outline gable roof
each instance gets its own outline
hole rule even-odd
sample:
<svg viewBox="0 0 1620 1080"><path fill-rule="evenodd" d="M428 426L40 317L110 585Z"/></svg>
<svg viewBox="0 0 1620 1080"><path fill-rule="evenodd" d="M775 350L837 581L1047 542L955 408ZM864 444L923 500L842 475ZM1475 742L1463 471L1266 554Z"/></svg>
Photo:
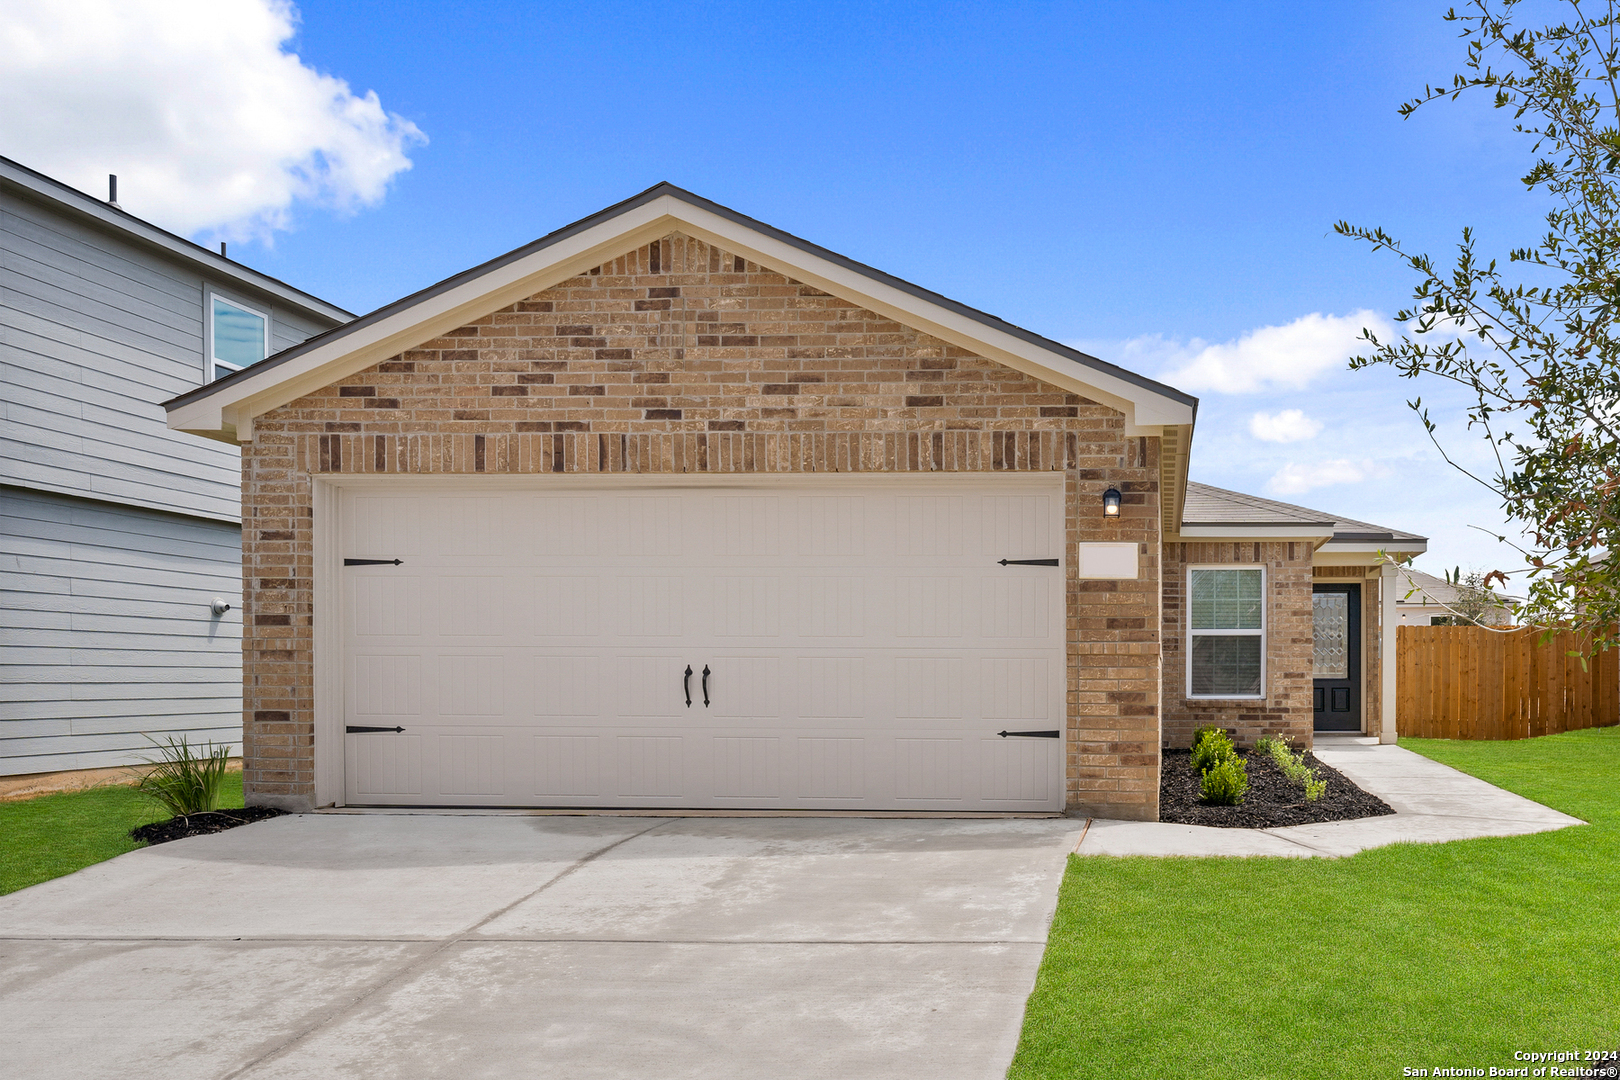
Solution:
<svg viewBox="0 0 1620 1080"><path fill-rule="evenodd" d="M1324 538L1326 544L1340 550L1372 544L1392 551L1415 552L1426 550L1427 537L1290 504L1194 482L1188 482L1180 532L1185 539L1229 537L1240 534L1245 536L1307 539Z"/></svg>
<svg viewBox="0 0 1620 1080"><path fill-rule="evenodd" d="M355 318L354 314L165 230L127 212L117 206L94 197L0 155L0 190L47 206L108 231L115 232L128 241L183 263L212 280L231 283L247 291L267 296L289 308L313 316L323 323L345 323Z"/></svg>
<svg viewBox="0 0 1620 1080"><path fill-rule="evenodd" d="M1169 425L1192 426L1198 399L838 254L667 183L661 183L636 196L271 357L265 361L167 402L170 427L228 441L250 441L254 417L570 278L627 251L677 230L982 356L1124 412L1129 433Z"/></svg>

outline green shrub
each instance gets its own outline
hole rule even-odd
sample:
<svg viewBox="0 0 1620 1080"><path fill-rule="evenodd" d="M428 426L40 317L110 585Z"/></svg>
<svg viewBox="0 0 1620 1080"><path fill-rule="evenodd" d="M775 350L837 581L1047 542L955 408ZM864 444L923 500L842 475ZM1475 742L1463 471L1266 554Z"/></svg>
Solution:
<svg viewBox="0 0 1620 1080"><path fill-rule="evenodd" d="M1190 747L1196 751L1201 743L1210 736L1224 733L1223 729L1214 725L1206 725L1195 729Z"/></svg>
<svg viewBox="0 0 1620 1080"><path fill-rule="evenodd" d="M1217 763L1235 757L1235 749L1230 739L1225 732L1219 729L1208 729L1204 736L1196 742L1191 757L1191 765L1195 772L1204 773Z"/></svg>
<svg viewBox="0 0 1620 1080"><path fill-rule="evenodd" d="M173 816L180 817L213 811L219 807L222 786L231 750L229 743L215 748L212 742L194 752L184 736L177 741L171 735L164 744L146 736L159 750L160 757L146 760L153 767L136 784L137 790L160 805Z"/></svg>
<svg viewBox="0 0 1620 1080"><path fill-rule="evenodd" d="M1320 779L1313 768L1305 764L1303 751L1295 752L1289 746L1286 737L1262 736L1256 743L1257 751L1268 753L1288 780L1303 787L1306 800L1313 802L1320 798L1327 788L1327 780Z"/></svg>
<svg viewBox="0 0 1620 1080"><path fill-rule="evenodd" d="M1248 787L1245 762L1233 755L1216 762L1203 773L1200 784L1201 796L1205 802L1216 805L1237 805L1241 803Z"/></svg>

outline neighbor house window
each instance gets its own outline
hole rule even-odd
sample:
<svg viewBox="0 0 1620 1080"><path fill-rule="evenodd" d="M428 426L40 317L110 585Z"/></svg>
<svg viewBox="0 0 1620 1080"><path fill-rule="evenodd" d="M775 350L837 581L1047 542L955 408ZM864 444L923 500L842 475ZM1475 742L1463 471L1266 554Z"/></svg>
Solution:
<svg viewBox="0 0 1620 1080"><path fill-rule="evenodd" d="M1259 568L1190 568L1188 583L1188 696L1198 698L1255 698L1264 696L1265 615L1264 608L1264 570Z"/></svg>
<svg viewBox="0 0 1620 1080"><path fill-rule="evenodd" d="M268 354L268 316L246 306L210 293L208 317L208 333L210 369L209 380L217 379L263 360Z"/></svg>

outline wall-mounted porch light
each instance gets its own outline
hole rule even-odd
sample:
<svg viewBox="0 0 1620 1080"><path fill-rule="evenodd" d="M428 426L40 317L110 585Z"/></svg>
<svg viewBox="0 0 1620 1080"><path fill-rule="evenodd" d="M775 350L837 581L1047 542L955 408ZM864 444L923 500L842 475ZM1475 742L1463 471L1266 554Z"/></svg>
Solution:
<svg viewBox="0 0 1620 1080"><path fill-rule="evenodd" d="M1116 488L1110 487L1103 495L1103 515L1108 518L1115 518L1120 517L1122 497L1120 491Z"/></svg>

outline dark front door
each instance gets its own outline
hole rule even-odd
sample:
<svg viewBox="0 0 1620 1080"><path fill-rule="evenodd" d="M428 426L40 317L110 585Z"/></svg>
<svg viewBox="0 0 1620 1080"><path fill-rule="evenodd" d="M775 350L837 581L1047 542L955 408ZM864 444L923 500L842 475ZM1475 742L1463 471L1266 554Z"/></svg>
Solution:
<svg viewBox="0 0 1620 1080"><path fill-rule="evenodd" d="M1358 731L1362 730L1360 673L1361 645L1361 586L1357 584L1315 584L1313 588L1314 657L1314 728L1319 731Z"/></svg>

